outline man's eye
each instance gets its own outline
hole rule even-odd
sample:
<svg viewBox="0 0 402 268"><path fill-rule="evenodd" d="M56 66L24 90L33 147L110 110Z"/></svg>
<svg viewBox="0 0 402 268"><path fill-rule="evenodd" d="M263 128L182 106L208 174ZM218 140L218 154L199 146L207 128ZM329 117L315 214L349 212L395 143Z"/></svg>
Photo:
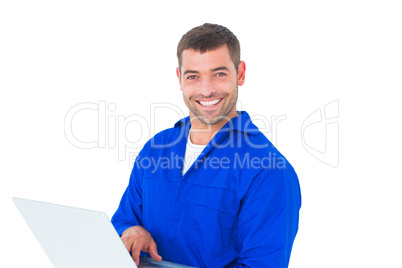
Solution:
<svg viewBox="0 0 402 268"><path fill-rule="evenodd" d="M226 76L226 74L221 72L222 73L220 73L215 74L219 77Z"/></svg>
<svg viewBox="0 0 402 268"><path fill-rule="evenodd" d="M187 77L187 79L192 80L196 79L198 77L195 75L191 75Z"/></svg>

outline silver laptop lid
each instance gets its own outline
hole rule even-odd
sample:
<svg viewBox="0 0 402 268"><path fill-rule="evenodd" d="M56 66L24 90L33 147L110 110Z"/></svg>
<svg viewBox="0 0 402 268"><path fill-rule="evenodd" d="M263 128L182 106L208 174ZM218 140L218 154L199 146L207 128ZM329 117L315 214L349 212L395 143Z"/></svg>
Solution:
<svg viewBox="0 0 402 268"><path fill-rule="evenodd" d="M12 198L15 204L54 266L58 268L88 267L107 268L113 267L132 268L136 268L136 266L106 214L102 212L93 211L47 203L19 198Z"/></svg>
<svg viewBox="0 0 402 268"><path fill-rule="evenodd" d="M57 268L108 268L112 267L127 268L138 268L125 247L106 214L101 212L59 205L14 197L13 200L25 220L49 258L53 265ZM156 262L149 258L141 257L139 268L148 268L152 267L165 268L181 268L192 267L167 261Z"/></svg>

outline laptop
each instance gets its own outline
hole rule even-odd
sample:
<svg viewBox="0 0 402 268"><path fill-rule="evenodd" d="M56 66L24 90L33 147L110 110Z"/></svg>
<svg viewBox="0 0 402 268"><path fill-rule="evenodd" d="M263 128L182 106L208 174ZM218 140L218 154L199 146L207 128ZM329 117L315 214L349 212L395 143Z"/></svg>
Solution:
<svg viewBox="0 0 402 268"><path fill-rule="evenodd" d="M137 268L137 267L110 221L105 213L37 201L14 197L13 201L17 207L33 233L55 268L109 268L113 267L126 268ZM176 267L185 268L192 267L171 262L165 261L158 262L146 257L141 257L138 268L146 268L150 267L161 268L172 268Z"/></svg>

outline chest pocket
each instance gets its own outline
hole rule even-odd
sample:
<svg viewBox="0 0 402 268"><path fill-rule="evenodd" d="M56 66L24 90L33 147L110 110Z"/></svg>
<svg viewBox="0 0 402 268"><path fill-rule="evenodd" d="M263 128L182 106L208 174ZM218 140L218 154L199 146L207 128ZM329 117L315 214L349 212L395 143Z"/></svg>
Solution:
<svg viewBox="0 0 402 268"><path fill-rule="evenodd" d="M190 198L191 210L191 242L194 248L200 252L211 255L217 256L221 256L228 251L231 245L231 240L235 219L235 211L237 210L236 197L235 193L224 189L202 186L196 186L197 189Z"/></svg>

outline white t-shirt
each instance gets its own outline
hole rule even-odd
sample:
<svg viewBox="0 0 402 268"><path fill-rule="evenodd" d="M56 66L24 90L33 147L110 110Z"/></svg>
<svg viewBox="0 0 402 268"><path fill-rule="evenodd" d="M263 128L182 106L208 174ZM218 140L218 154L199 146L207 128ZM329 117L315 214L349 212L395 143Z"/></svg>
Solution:
<svg viewBox="0 0 402 268"><path fill-rule="evenodd" d="M201 153L206 146L207 145L200 145L194 144L191 142L190 133L189 136L187 140L185 155L182 172L182 174L183 176L195 161Z"/></svg>

